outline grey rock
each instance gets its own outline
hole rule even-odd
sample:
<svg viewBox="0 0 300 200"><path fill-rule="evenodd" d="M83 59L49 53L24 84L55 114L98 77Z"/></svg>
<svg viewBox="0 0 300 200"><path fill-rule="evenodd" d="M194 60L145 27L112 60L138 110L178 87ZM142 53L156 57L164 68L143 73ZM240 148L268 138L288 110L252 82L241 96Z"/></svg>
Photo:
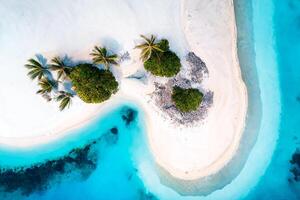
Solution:
<svg viewBox="0 0 300 200"><path fill-rule="evenodd" d="M127 51L121 55L120 56L118 63L121 63L127 60L130 60L131 59L130 55L128 51Z"/></svg>
<svg viewBox="0 0 300 200"><path fill-rule="evenodd" d="M193 52L189 52L186 57L186 60L188 64L190 69L190 73L191 81L195 83L201 83L204 77L207 77L209 73L205 63Z"/></svg>
<svg viewBox="0 0 300 200"><path fill-rule="evenodd" d="M213 91L205 91L204 94L203 99L198 109L195 111L184 113L178 110L174 104L171 97L172 95L172 87L177 86L184 88L191 88L193 83L201 83L204 77L208 76L208 71L204 62L192 52L189 52L186 58L189 66L189 71L190 79L185 78L180 72L176 77L169 80L167 83L163 84L156 82L154 83L155 87L154 92L150 94L151 99L158 108L163 111L163 112L173 123L178 124L185 126L192 126L196 123L202 120L207 116L208 110L213 104Z"/></svg>

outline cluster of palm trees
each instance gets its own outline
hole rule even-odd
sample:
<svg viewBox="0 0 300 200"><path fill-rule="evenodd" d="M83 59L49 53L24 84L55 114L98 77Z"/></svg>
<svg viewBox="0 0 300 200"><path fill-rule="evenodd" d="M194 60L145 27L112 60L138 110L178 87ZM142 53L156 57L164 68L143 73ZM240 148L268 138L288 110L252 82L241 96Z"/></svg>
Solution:
<svg viewBox="0 0 300 200"><path fill-rule="evenodd" d="M58 91L58 85L61 81L59 80L63 80L67 79L67 77L70 71L70 67L66 65L60 57L56 57L51 60L51 64L50 65L46 64L42 64L38 59L33 59L33 58L28 60L28 64L24 66L29 70L28 75L32 80L36 79L38 80L38 84L40 88L37 92L37 94L40 94L49 101L53 100L52 99L51 94L55 93L54 94L54 98L55 100L60 102L60 110L63 110L71 105L71 99L73 96L73 94L69 92L63 91ZM51 71L55 71L57 74L57 78L55 81L52 75Z"/></svg>
<svg viewBox="0 0 300 200"><path fill-rule="evenodd" d="M141 52L140 59L144 62L146 61L153 55L157 56L159 59L159 53L161 53L165 51L159 46L159 42L156 42L156 37L153 35L150 36L150 38L145 37L147 36L141 35L140 36L144 41L144 42L134 47L141 50Z"/></svg>
<svg viewBox="0 0 300 200"><path fill-rule="evenodd" d="M59 108L62 112L65 108L69 108L72 102L75 92L71 91L59 90L59 84L63 83L66 81L70 81L69 76L72 70L72 67L66 64L62 58L58 57L54 57L49 64L44 64L37 59L30 58L25 66L29 70L28 75L32 80L37 79L40 88L37 92L37 94L40 94L49 101L55 100L60 103ZM105 47L95 46L91 54L93 63L97 65L103 65L107 71L111 65L118 65L118 60L119 58L117 54L109 53ZM152 35L148 38L142 34L141 37L144 41L144 42L134 47L141 50L141 54L140 59L144 62L146 61L153 55L159 56L159 53L164 52L164 50L160 48L159 44L156 40L156 36ZM52 72L56 72L56 79L53 78Z"/></svg>
<svg viewBox="0 0 300 200"><path fill-rule="evenodd" d="M37 94L40 94L49 101L53 99L60 103L59 108L61 111L65 109L70 107L75 92L73 91L58 90L60 83L64 83L66 81L70 81L69 76L72 70L72 67L68 65L59 57L55 57L51 60L51 64L42 64L39 59L35 59L31 58L25 66L29 71L27 75L33 80L38 79L38 84L40 88L37 92ZM91 54L94 65L95 64L103 65L107 69L112 65L118 65L118 56L115 54L110 54L105 47L95 46ZM53 78L52 72L56 72L56 79ZM54 98L51 97L54 95Z"/></svg>

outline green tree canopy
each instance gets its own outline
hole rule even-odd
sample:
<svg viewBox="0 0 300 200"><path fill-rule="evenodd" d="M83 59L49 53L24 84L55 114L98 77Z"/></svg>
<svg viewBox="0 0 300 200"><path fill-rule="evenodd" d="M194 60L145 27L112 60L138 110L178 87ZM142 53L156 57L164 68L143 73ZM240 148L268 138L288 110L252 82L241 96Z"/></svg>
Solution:
<svg viewBox="0 0 300 200"><path fill-rule="evenodd" d="M151 56L144 64L144 68L148 71L152 73L153 75L165 77L170 77L174 76L180 71L181 65L180 60L177 55L173 52L169 51L167 51L163 53L158 57L154 56Z"/></svg>
<svg viewBox="0 0 300 200"><path fill-rule="evenodd" d="M181 65L179 57L173 52L169 50L169 44L168 40L164 39L162 39L157 45L157 46L164 51L160 52L155 53L157 54L152 54L149 59L144 62L144 68L148 71L152 73L153 75L165 77L170 77L174 76L180 71Z"/></svg>
<svg viewBox="0 0 300 200"><path fill-rule="evenodd" d="M176 108L180 110L182 112L189 112L197 110L201 102L202 102L203 94L197 89L192 88L186 89L176 86L173 88L172 99L175 104Z"/></svg>
<svg viewBox="0 0 300 200"><path fill-rule="evenodd" d="M144 35L140 35L141 37L144 41L143 43L136 46L135 48L140 49L141 51L140 59L144 62L148 60L151 56L160 53L158 52L163 52L163 49L160 48L159 43L156 42L156 37L153 35L152 34L150 38L148 38Z"/></svg>
<svg viewBox="0 0 300 200"><path fill-rule="evenodd" d="M79 64L71 71L70 76L72 83L77 94L84 102L89 103L100 103L104 101L109 99L111 95L118 91L118 83L112 73L108 70L101 70L91 64Z"/></svg>

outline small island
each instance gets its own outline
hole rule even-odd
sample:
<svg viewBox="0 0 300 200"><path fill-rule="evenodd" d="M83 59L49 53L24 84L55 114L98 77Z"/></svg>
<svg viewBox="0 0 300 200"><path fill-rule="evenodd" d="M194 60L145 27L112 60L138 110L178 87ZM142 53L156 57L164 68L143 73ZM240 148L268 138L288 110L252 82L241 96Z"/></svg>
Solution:
<svg viewBox="0 0 300 200"><path fill-rule="evenodd" d="M38 178L40 172L49 171L49 176L44 176L45 180L52 179L51 173L62 177L60 162L67 160L63 167L74 166L79 169L73 172L82 172L80 163L98 172L95 183L105 176L111 176L113 181L126 180L117 184L123 186L131 185L127 189L143 186L141 196L147 198L155 198L147 193L149 189L145 177L154 179L159 187L169 187L171 191L179 195L203 195L202 190L208 188L211 192L224 186L236 176L222 172L226 167L239 170L243 167L232 165L231 161L239 154L240 144L244 145L243 137L248 103L247 89L243 81L237 56L237 38L233 1L197 1L193 0L179 1L117 1L102 1L72 2L68 0L61 1L56 4L48 2L21 2L5 0L4 19L9 19L8 23L0 23L0 28L4 30L0 37L0 41L6 41L0 48L0 57L6 70L14 74L0 73L2 86L0 93L0 124L1 130L0 141L4 148L27 150L32 148L45 159L38 164L32 166ZM87 156L88 151L83 149L102 134L116 139L114 146L103 142L88 147L97 147L101 156L97 164ZM22 166L19 171L3 170L2 182L9 188L11 184L5 183L6 175L19 173L29 181L31 175ZM32 190L26 184L16 183L20 179L12 177L14 188L24 187L25 192ZM47 153L41 147L51 147L59 152L70 149L56 158L51 148ZM216 185L209 181L221 172L220 184ZM123 112L115 112L115 108L130 107ZM81 144L82 149L70 148L77 142ZM87 185L81 190L89 190L94 188ZM112 158L109 164L101 159ZM27 160L19 158L21 164ZM98 187L109 187L106 183ZM118 190L117 186L108 189ZM38 183L33 187L38 189ZM38 161L39 157L32 156Z"/></svg>
<svg viewBox="0 0 300 200"><path fill-rule="evenodd" d="M25 66L29 70L28 75L32 80L38 79L38 84L41 88L36 92L41 95L48 101L54 99L60 103L59 108L61 111L71 106L72 98L76 95L86 103L101 103L107 100L118 91L118 83L113 73L109 70L111 65L118 65L118 56L115 54L110 54L106 48L95 46L93 52L89 55L93 56L92 63L81 63L74 66L69 65L59 57L55 57L51 60L52 64L43 64L37 60L31 58ZM144 42L134 47L140 50L140 59L143 63L145 70L154 76L171 78L178 74L181 68L180 58L175 53L170 50L169 41L165 38L157 42L156 36L152 35L148 38L144 35L140 35ZM198 110L204 95L197 89L193 88L182 88L178 86L173 86L171 99L178 111L185 113ZM71 84L71 88L67 89L64 84ZM57 90L63 86L65 90ZM52 72L56 72L55 76Z"/></svg>

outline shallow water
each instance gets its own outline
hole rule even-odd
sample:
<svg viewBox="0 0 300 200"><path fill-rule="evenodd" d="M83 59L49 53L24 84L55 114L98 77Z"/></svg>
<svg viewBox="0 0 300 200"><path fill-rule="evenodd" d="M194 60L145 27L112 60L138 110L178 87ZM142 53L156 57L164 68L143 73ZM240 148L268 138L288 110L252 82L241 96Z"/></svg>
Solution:
<svg viewBox="0 0 300 200"><path fill-rule="evenodd" d="M147 147L144 131L143 113L138 108L131 104L124 103L110 112L104 117L96 119L87 126L80 129L70 137L66 137L59 143L55 142L42 147L36 147L27 151L19 151L15 153L6 150L2 150L1 162L8 160L5 165L1 165L2 170L1 177L3 181L8 180L8 174L3 178L3 172L7 168L14 166L24 166L32 169L35 166L39 166L39 163L46 163L50 160L58 160L63 158L63 164L67 160L64 156L74 154L67 159L75 157L74 152L68 154L73 148L75 152L79 152L90 143L89 153L81 155L78 161L78 166L71 161L64 165L64 172L56 171L52 171L48 166L48 173L55 174L39 182L40 176L47 177L40 168L34 170L38 171L32 176L24 176L27 178L18 180L22 184L16 183L18 186L8 192L0 192L1 199L29 199L27 200L48 199L135 199L151 197L151 194L146 191L140 178L139 165L137 160L146 159L150 163L152 159ZM8 188L13 188L13 182L6 184L0 184ZM128 111L132 111L132 121L127 119ZM91 162L96 164L96 168L84 164ZM13 176L20 176L20 169L18 169ZM42 188L34 187L36 181ZM30 184L29 188L26 184Z"/></svg>
<svg viewBox="0 0 300 200"><path fill-rule="evenodd" d="M299 60L300 46L300 1L296 0L273 0L275 7L274 20L274 31L276 39L276 50L279 73L281 94L281 109L280 120L279 137L277 141L276 148L270 164L265 174L261 178L259 183L251 192L247 199L300 199L300 182L289 182L288 179L292 177L289 170L291 166L289 162L296 148L300 148L299 131L300 117L299 113L300 109L300 103L299 99L300 91L300 64Z"/></svg>

